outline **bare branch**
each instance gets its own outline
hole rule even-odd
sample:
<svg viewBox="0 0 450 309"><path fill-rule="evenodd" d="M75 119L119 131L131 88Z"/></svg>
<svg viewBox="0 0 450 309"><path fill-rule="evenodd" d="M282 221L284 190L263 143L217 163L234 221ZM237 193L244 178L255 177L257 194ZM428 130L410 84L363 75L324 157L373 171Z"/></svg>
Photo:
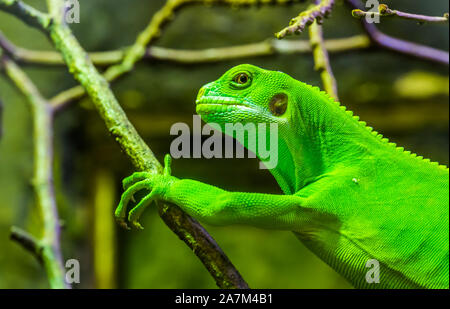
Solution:
<svg viewBox="0 0 450 309"><path fill-rule="evenodd" d="M42 255L42 247L38 240L27 232L17 227L13 226L11 229L10 234L10 238L18 243L25 249L34 255L41 264L43 262Z"/></svg>
<svg viewBox="0 0 450 309"><path fill-rule="evenodd" d="M335 2L335 0L323 0L317 4L300 13L297 17L294 18L290 21L289 26L276 33L275 36L277 39L281 39L288 35L297 34L301 34L305 28L305 27L311 25L316 19L320 25L325 17L326 19L330 15Z"/></svg>
<svg viewBox="0 0 450 309"><path fill-rule="evenodd" d="M186 215L178 206L174 205L162 204L158 209L160 215L163 220L181 240L185 242L203 263L220 288L230 288L249 289L248 285L223 251L212 237L204 229L198 221L191 217Z"/></svg>
<svg viewBox="0 0 450 309"><path fill-rule="evenodd" d="M439 23L448 24L449 20L449 15L450 14L446 13L442 16L429 16L425 15L408 13L397 10L393 10L389 8L386 4L380 4L378 7L378 12L369 12L358 9L354 9L352 12L352 16L358 18L365 18L366 16L375 17L373 16L386 17L396 17L404 19L411 20L418 22L421 24L426 23Z"/></svg>
<svg viewBox="0 0 450 309"><path fill-rule="evenodd" d="M182 64L210 63L250 57L256 57L269 56L281 54L299 54L310 53L312 50L308 40L284 40L268 39L260 42L233 46L203 49L199 50L188 50L176 49L154 46L148 47L142 59L172 62ZM60 53L52 51L40 51L27 49L16 46L4 37L0 30L0 45L6 52L11 57L17 62L28 64L55 66L61 66L65 64ZM325 48L331 53L337 53L369 48L372 44L366 35L356 35L351 37L325 40L324 43ZM101 52L93 52L89 53L89 57L96 66L105 66L119 63L123 60L125 52L129 47L121 49ZM80 98L78 97L67 97L66 101ZM57 105L59 100L51 100ZM80 95L84 95L83 91Z"/></svg>
<svg viewBox="0 0 450 309"><path fill-rule="evenodd" d="M16 16L29 25L33 27L37 28L41 30L47 29L51 21L50 17L46 14L37 10L34 8L26 4L21 1L15 0L0 0L0 10L2 10Z"/></svg>
<svg viewBox="0 0 450 309"><path fill-rule="evenodd" d="M200 50L180 50L157 47L149 47L144 58L186 64L203 63L224 61L248 57L267 56L279 54L308 53L312 51L308 41L288 41L266 40L258 43L219 48L215 48ZM371 44L367 37L362 35L339 39L331 39L324 42L324 46L331 52L335 53L368 48ZM61 110L68 104L79 99L85 95L84 89L79 85L68 90L64 91L53 97L50 101L56 110ZM115 52L111 51L106 54L104 58L102 53L94 53L92 59L97 60L99 65L110 61L118 61L120 56L120 51ZM35 51L32 58L25 58L25 61L29 59L31 64L34 61L39 64L40 60ZM44 61L50 61L55 64L60 62L56 57L49 60L48 53L43 56Z"/></svg>
<svg viewBox="0 0 450 309"><path fill-rule="evenodd" d="M312 51L310 44L307 40L283 40L269 39L260 42L234 46L204 49L202 50L181 50L158 47L150 47L147 51L146 58L164 61L187 64L216 62L225 61L250 57L257 57L278 55L287 54L306 54ZM366 35L357 35L345 38L325 40L324 44L329 52L337 53L370 48L370 41Z"/></svg>
<svg viewBox="0 0 450 309"><path fill-rule="evenodd" d="M164 6L157 12L154 15L147 27L138 36L136 41L125 53L122 62L107 69L103 76L109 81L112 81L124 74L132 70L135 64L145 56L147 47L155 41L161 34L163 26L173 19L175 12L182 7L186 5L199 4L212 5L210 4L227 5L236 7L253 5L258 4L267 4L267 1L259 0L177 0L168 0ZM291 2L297 2L294 0L277 0L272 3L279 4L285 4Z"/></svg>
<svg viewBox="0 0 450 309"><path fill-rule="evenodd" d="M32 182L34 190L35 196L43 223L43 236L39 243L41 248L37 249L37 242L30 236L17 230L13 230L13 238L19 241L28 249L32 249L35 255L38 253L38 257L42 260L45 268L51 288L66 288L70 287L65 281L65 270L63 266L60 244L60 227L57 207L55 199L53 183L53 146L52 109L26 74L12 61L6 56L1 57L1 65L4 69L6 74L14 84L23 94L27 99L31 105L33 121L33 133L34 163L33 178Z"/></svg>
<svg viewBox="0 0 450 309"><path fill-rule="evenodd" d="M364 29L372 41L375 45L395 52L430 61L436 62L442 64L449 65L449 52L441 50L392 37L379 31L373 23L369 23L362 17L361 22ZM359 1L355 0L346 0L346 1L352 9L360 9Z"/></svg>
<svg viewBox="0 0 450 309"><path fill-rule="evenodd" d="M324 44L322 26L315 22L309 27L310 43L313 51L313 55L315 64L315 70L319 72L325 91L337 101L339 100L338 96L337 83L332 71L332 69L330 64L327 50Z"/></svg>

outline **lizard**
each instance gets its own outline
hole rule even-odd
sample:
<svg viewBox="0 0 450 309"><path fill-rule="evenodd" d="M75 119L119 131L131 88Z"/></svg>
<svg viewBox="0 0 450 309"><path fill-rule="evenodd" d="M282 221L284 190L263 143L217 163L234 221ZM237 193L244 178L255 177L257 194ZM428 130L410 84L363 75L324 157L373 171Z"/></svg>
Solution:
<svg viewBox="0 0 450 309"><path fill-rule="evenodd" d="M201 222L217 225L246 224L261 228L292 231L304 245L345 278L356 288L449 288L449 171L447 167L406 150L385 138L319 88L296 80L285 73L267 70L248 64L242 64L230 69L217 80L201 87L196 100L196 111L206 123L215 123L222 132L226 123L277 123L279 162L270 170L284 194L232 192L194 180L177 178L170 173L170 156L165 158L165 174L137 172L123 180L124 192L115 213L117 222L127 227L127 222L137 229L142 228L137 219L151 202L160 200L173 203ZM380 278L374 283L367 280L367 262L377 260ZM148 193L127 214L127 206L137 192L144 190ZM233 136L248 149L250 145L245 137ZM256 133L259 138L269 134L268 130ZM264 164L264 159L257 150L252 149Z"/></svg>

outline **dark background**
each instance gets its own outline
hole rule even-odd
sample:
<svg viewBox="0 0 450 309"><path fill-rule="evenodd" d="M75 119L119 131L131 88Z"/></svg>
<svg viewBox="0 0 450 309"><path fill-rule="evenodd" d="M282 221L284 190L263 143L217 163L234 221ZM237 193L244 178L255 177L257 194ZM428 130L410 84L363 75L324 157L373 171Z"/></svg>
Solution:
<svg viewBox="0 0 450 309"><path fill-rule="evenodd" d="M114 224L112 215L121 193L120 180L134 171L131 165L108 134L103 123L87 99L82 99L57 116L55 127L55 182L60 216L65 225L62 240L65 259L74 258L81 262L81 282L75 288L110 287L137 288L215 288L215 283L194 254L163 224L154 207L149 207L141 220L145 230L141 232L122 231ZM381 133L405 148L443 164L448 164L448 67L384 51L372 50L331 55L331 64L338 82L340 101ZM181 121L191 125L197 91L204 84L216 79L229 68L240 63L249 63L269 69L281 70L295 78L313 85L321 86L319 75L314 71L312 55L297 54L243 59L212 64L179 65L157 61L141 61L134 71L113 84L113 90L132 122L161 161L174 137L169 135L170 125ZM31 255L7 238L12 224L39 234L39 220L30 184L32 169L32 142L29 104L4 76L0 74L0 99L4 102L3 135L0 141L0 288L44 288L48 286L44 271ZM255 288L350 288L345 280L310 252L289 232L271 231L242 226L215 227L206 226L250 285ZM237 10L226 7L209 7L195 6L182 9L164 31L155 45L180 49L199 49L257 42L271 37L308 5L304 3L282 7L267 6ZM163 5L164 1L136 0L81 0L81 23L70 26L86 51L99 51L116 49L133 43L137 34L145 27L154 13ZM178 177L196 179L228 190L273 193L282 193L267 170L259 170L257 159L180 159L173 162L173 174ZM394 19L382 19L379 28L389 34L448 51L448 25L418 25L414 22ZM18 46L41 50L53 49L45 36L5 13L0 12L0 28L7 37ZM44 95L50 97L76 83L64 67L28 66L24 68ZM325 38L342 38L362 32L358 20L351 17L349 9L339 0L330 19L324 21ZM448 1L384 1L395 9L431 15L441 15L448 10ZM24 1L45 11L45 1ZM307 31L300 36L289 38L295 40L308 38Z"/></svg>

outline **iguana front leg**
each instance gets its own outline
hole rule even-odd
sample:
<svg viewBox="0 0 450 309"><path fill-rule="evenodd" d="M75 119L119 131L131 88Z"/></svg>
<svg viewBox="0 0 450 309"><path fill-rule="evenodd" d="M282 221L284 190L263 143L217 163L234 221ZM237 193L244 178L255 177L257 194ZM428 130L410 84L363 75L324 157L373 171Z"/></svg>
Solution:
<svg viewBox="0 0 450 309"><path fill-rule="evenodd" d="M159 200L170 202L176 204L193 217L207 223L217 225L225 225L238 223L251 225L259 227L292 230L302 213L302 198L295 195L282 195L236 192L229 192L208 184L192 180L180 179L167 174L159 175L143 172L138 172L123 180L125 190L115 213L116 219L122 226L126 226L125 222L127 205L136 193L142 190L150 191L128 214L128 220L134 228L142 229L138 221L141 214L152 201Z"/></svg>

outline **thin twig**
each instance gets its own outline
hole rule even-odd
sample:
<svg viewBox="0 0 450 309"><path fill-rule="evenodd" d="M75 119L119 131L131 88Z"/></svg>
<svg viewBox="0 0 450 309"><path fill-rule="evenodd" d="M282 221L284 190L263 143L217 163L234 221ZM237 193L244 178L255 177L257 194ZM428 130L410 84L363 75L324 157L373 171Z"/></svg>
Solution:
<svg viewBox="0 0 450 309"><path fill-rule="evenodd" d="M330 64L327 50L324 44L322 26L315 22L309 27L310 44L313 51L313 55L315 64L315 70L318 71L321 77L324 88L325 91L337 101L339 100L338 95L337 83L335 78Z"/></svg>
<svg viewBox="0 0 450 309"><path fill-rule="evenodd" d="M380 4L378 7L378 12L370 12L364 11L360 9L354 9L352 12L353 17L360 18L364 18L367 16L374 18L375 16L382 17L396 17L404 19L411 20L418 22L421 24L426 23L439 23L448 24L449 20L449 13L446 13L442 16L429 16L420 14L416 14L408 13L397 10L393 10L389 8L386 4Z"/></svg>
<svg viewBox="0 0 450 309"><path fill-rule="evenodd" d="M14 227L11 227L10 235L10 239L15 241L21 245L22 247L34 255L39 262L41 263L43 262L42 255L42 247L38 239L37 239L33 236L27 232L17 227L13 226Z"/></svg>
<svg viewBox="0 0 450 309"><path fill-rule="evenodd" d="M312 51L308 40L283 40L269 39L260 42L227 47L212 48L200 50L181 50L158 47L149 47L147 56L148 58L162 61L166 61L184 64L190 64L205 63L234 60L249 57L257 57L278 55L287 54L306 54ZM346 38L336 39L331 39L324 42L330 52L337 53L365 49L371 46L367 36L363 35L357 35Z"/></svg>
<svg viewBox="0 0 450 309"><path fill-rule="evenodd" d="M281 39L288 35L296 34L300 34L304 31L305 27L311 25L316 19L320 25L323 21L323 19L329 17L335 2L335 0L323 0L318 3L305 11L301 12L298 16L290 20L289 26L276 33L275 36L277 39Z"/></svg>
<svg viewBox="0 0 450 309"><path fill-rule="evenodd" d="M407 55L442 64L449 65L449 52L426 46L392 37L379 31L373 23L369 23L362 17L361 22L365 31L375 45L401 54ZM360 9L360 4L358 0L345 0L352 9Z"/></svg>
<svg viewBox="0 0 450 309"><path fill-rule="evenodd" d="M31 105L33 120L33 129L34 167L32 184L34 189L36 199L43 224L43 235L39 242L40 246L39 251L39 257L42 261L46 270L49 282L52 288L66 288L70 287L65 281L63 262L60 244L60 226L53 185L53 118L52 109L48 103L42 96L33 83L23 71L12 61L7 56L3 56L1 60L1 65L4 69L6 74L15 85L24 95ZM31 237L25 236L25 233L18 233L16 229L12 236L19 241L36 256L36 245L32 245Z"/></svg>

